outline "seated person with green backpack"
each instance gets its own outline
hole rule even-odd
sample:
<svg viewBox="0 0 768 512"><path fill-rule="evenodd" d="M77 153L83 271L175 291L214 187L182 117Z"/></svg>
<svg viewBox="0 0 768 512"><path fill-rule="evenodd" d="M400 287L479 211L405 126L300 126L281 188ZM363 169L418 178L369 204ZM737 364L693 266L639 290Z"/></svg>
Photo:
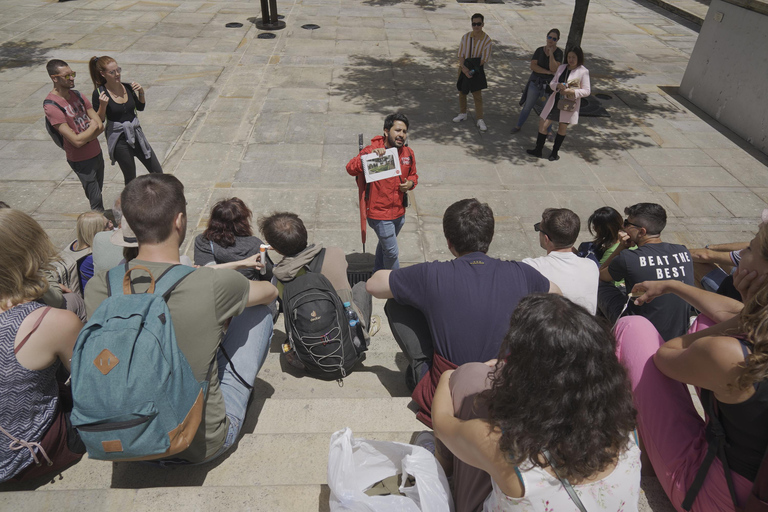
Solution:
<svg viewBox="0 0 768 512"><path fill-rule="evenodd" d="M147 174L130 181L122 193L123 213L138 240L138 256L127 263L96 274L89 283L85 299L89 320L78 338L72 357L73 425L77 428L91 458L106 460L158 460L188 463L206 462L225 453L238 439L256 377L268 353L272 334L272 317L266 305L275 300L278 290L269 282L251 281L232 269L193 268L179 263L179 249L185 238L187 223L184 186L171 174Z"/></svg>
<svg viewBox="0 0 768 512"><path fill-rule="evenodd" d="M343 378L360 359L368 345L370 337L378 331L380 321L378 316L371 317L372 298L365 290L365 283L361 282L351 287L347 278L347 263L344 251L337 247L324 248L321 244L308 245L308 234L303 222L295 213L279 212L259 220L259 229L265 241L284 258L272 268L276 279L286 324L287 345L282 348L289 362L321 378ZM346 328L352 318L358 322L352 329Z"/></svg>

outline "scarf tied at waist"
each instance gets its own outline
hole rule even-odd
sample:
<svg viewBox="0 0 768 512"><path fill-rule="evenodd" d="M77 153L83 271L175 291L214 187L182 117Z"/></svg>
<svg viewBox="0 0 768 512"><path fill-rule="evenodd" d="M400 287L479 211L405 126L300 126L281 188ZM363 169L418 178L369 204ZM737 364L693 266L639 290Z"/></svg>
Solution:
<svg viewBox="0 0 768 512"><path fill-rule="evenodd" d="M115 147L120 135L124 135L127 143L133 149L137 141L142 152L145 158L149 159L152 153L152 149L146 138L140 125L138 117L134 117L133 121L118 122L112 121L108 121L107 126L107 143L111 164L114 165L116 160L114 154Z"/></svg>

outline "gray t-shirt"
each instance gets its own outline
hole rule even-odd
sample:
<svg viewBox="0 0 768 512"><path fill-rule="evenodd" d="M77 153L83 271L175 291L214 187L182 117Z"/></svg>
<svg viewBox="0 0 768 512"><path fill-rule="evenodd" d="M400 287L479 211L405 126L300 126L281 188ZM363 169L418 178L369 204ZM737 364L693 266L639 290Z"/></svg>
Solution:
<svg viewBox="0 0 768 512"><path fill-rule="evenodd" d="M108 270L118 265L123 259L123 248L115 245L111 243L110 239L114 231L104 231L96 234L93 239L92 250L94 269L94 273L104 270Z"/></svg>
<svg viewBox="0 0 768 512"><path fill-rule="evenodd" d="M179 347L187 359L198 381L204 381L211 364L215 361L219 345L222 339L226 320L241 313L248 303L249 281L236 271L203 267L196 270L182 281L169 297L168 304ZM204 411L204 420L189 448L174 457L193 462L200 462L215 454L224 443L229 425L218 377L217 366L214 364ZM96 274L89 282L85 296L87 312L89 319L107 295L107 272L103 271ZM137 271L130 274L137 293L144 293L148 287L149 278L145 273ZM145 265L155 276L159 276L172 264L132 260L131 265Z"/></svg>

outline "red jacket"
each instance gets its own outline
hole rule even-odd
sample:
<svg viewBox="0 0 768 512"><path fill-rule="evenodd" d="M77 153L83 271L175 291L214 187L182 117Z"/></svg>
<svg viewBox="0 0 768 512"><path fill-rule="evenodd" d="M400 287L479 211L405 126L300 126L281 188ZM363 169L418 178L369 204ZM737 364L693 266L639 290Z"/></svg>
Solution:
<svg viewBox="0 0 768 512"><path fill-rule="evenodd" d="M385 148L385 136L376 136L371 141L371 145L367 146L355 157L350 160L346 167L347 172L352 176L356 176L361 198L364 193L366 185L370 185L370 192L366 207L366 217L377 220L394 220L406 214L402 203L404 193L399 190L400 180L395 177L381 180L366 184L360 156L372 153L375 148ZM418 181L414 153L409 147L404 146L398 149L403 181L408 180L412 181L415 187Z"/></svg>

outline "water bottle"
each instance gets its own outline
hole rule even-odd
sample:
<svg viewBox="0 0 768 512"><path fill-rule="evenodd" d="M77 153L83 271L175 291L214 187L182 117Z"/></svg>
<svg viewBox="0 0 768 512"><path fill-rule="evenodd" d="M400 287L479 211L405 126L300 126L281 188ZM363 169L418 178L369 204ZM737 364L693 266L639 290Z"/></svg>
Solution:
<svg viewBox="0 0 768 512"><path fill-rule="evenodd" d="M352 336L353 343L356 349L360 349L362 345L360 334L360 330L359 319L357 314L351 306L351 302L345 302L343 303L350 328Z"/></svg>

